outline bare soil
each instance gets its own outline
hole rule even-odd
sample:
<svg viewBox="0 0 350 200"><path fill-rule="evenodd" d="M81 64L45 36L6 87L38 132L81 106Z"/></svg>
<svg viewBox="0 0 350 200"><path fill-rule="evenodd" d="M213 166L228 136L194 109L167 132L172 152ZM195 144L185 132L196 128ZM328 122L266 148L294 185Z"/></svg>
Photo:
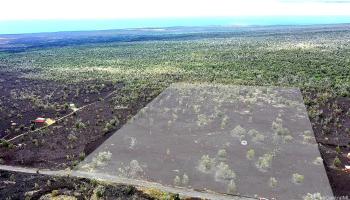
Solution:
<svg viewBox="0 0 350 200"><path fill-rule="evenodd" d="M0 139L7 140L24 133L41 128L31 122L37 117L46 117L57 119L72 113L68 105L73 102L77 108L88 105L88 106L53 125L45 129L31 133L14 140L10 143L5 143L1 140L0 147L0 163L8 165L19 165L29 167L60 169L74 166L87 155L95 149L115 131L119 129L129 118L135 114L158 94L151 90L144 90L134 101L130 101L126 107L117 107L114 99L119 95L123 95L124 83L100 82L87 82L83 84L67 84L42 80L34 80L23 78L18 74L0 72ZM335 196L350 196L350 185L345 183L350 183L350 174L344 170L345 165L350 165L347 155L350 150L349 146L350 142L349 132L350 126L350 99L343 97L327 98L324 104L319 105L318 110L322 112L315 116L310 118L332 189ZM1 183L0 195L12 194L17 195L15 190L22 190L19 181L15 184L9 183ZM318 98L314 91L303 91L303 96L314 100ZM106 124L114 118L117 122L106 131ZM11 173L2 171L1 176L2 181L8 181L9 176L2 175ZM334 166L334 160L337 156L341 161L341 166ZM21 180L20 174L13 174L17 180ZM114 90L114 94L106 98ZM51 177L44 177L45 181ZM3 184L7 184L5 188Z"/></svg>
<svg viewBox="0 0 350 200"><path fill-rule="evenodd" d="M74 166L106 139L116 130L120 128L123 124L141 108L145 106L151 99L147 90L134 101L130 101L127 106L122 107L118 107L115 102L115 97L116 99L125 85L122 83L98 83L94 82L81 84L64 84L55 82L32 80L22 78L15 74L4 73L0 73L0 79L2 82L0 89L0 138L12 141L9 143L2 141L0 148L0 160L2 164L42 168L61 169ZM56 123L44 129L37 131L41 127L31 122L37 117L46 117L56 119L64 118ZM77 108L87 106L74 113L68 105L73 102ZM24 133L24 135L13 140L11 139ZM16 122L16 126L11 124Z"/></svg>
<svg viewBox="0 0 350 200"><path fill-rule="evenodd" d="M143 200L155 199L143 193L132 186L105 184L91 180L68 177L52 177L43 175L35 174L17 173L4 171L0 171L0 199L23 200L21 199L36 200L48 199L55 197L58 199L75 199L79 200L86 199L95 199L92 197L98 197L103 196L103 199L109 200L110 199L117 199L124 200L128 199Z"/></svg>
<svg viewBox="0 0 350 200"><path fill-rule="evenodd" d="M347 155L350 150L349 143L350 145L350 98L340 97L336 98L332 98L325 101L327 102L319 107L320 114L314 118L310 118L316 139L319 144L319 149L323 159L327 173L334 195L339 196L350 196L350 185L344 183L350 183L350 171L344 170L346 165L350 165L350 159L347 158ZM334 165L334 161L337 156L340 160L341 164L337 166ZM315 98L315 94L311 96Z"/></svg>

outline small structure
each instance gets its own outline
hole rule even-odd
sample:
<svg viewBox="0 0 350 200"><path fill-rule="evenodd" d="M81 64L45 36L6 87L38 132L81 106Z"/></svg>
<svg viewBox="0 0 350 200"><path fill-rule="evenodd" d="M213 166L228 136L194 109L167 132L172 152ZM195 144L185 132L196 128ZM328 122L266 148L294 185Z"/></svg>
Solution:
<svg viewBox="0 0 350 200"><path fill-rule="evenodd" d="M345 165L345 166L346 167L341 170L346 173L350 173L350 166L349 165Z"/></svg>
<svg viewBox="0 0 350 200"><path fill-rule="evenodd" d="M55 120L51 119L52 118L48 118L45 120L45 124L49 126L50 125L55 123Z"/></svg>
<svg viewBox="0 0 350 200"><path fill-rule="evenodd" d="M47 125L50 125L56 122L54 121L56 120L54 120L50 118L47 118L39 117L35 119L34 122L36 124L41 125L45 125L43 124Z"/></svg>
<svg viewBox="0 0 350 200"><path fill-rule="evenodd" d="M39 117L35 119L34 122L34 123L38 124L42 124L45 123L46 119L41 117Z"/></svg>
<svg viewBox="0 0 350 200"><path fill-rule="evenodd" d="M76 104L72 103L70 105L69 103L69 107L74 111L72 112L75 112L79 109L74 105Z"/></svg>

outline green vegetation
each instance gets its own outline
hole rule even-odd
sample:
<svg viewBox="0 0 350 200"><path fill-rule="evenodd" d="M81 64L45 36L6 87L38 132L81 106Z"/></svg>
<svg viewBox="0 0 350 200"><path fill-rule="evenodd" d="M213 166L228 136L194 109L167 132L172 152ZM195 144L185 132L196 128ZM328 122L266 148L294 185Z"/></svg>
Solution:
<svg viewBox="0 0 350 200"><path fill-rule="evenodd" d="M150 197L154 199L165 200L179 200L181 199L178 194L174 194L166 192L164 192L154 188L148 188L150 189L146 189L142 192L144 192L150 196Z"/></svg>
<svg viewBox="0 0 350 200"><path fill-rule="evenodd" d="M3 139L0 139L0 147L11 148L15 147L14 146L12 143L7 141Z"/></svg>
<svg viewBox="0 0 350 200"><path fill-rule="evenodd" d="M269 185L271 188L275 188L278 184L278 182L275 177L271 177L269 180Z"/></svg>
<svg viewBox="0 0 350 200"><path fill-rule="evenodd" d="M235 194L237 191L236 185L234 181L235 180L230 180L230 181L227 187L227 193L231 194Z"/></svg>
<svg viewBox="0 0 350 200"><path fill-rule="evenodd" d="M216 170L215 176L216 180L230 180L236 178L236 176L235 172L231 169L230 168L228 165L222 162L220 162L220 163L217 167L217 172Z"/></svg>
<svg viewBox="0 0 350 200"><path fill-rule="evenodd" d="M315 194L308 193L307 195L303 197L303 200L326 200L327 198L328 197L324 197L319 193L313 193Z"/></svg>
<svg viewBox="0 0 350 200"><path fill-rule="evenodd" d="M293 183L298 184L300 184L304 182L304 176L300 174L296 173L295 172L292 176L292 179Z"/></svg>
<svg viewBox="0 0 350 200"><path fill-rule="evenodd" d="M257 162L256 163L256 167L261 170L264 171L265 171L271 167L272 160L274 156L273 154L267 153L263 155L264 156L259 157Z"/></svg>
<svg viewBox="0 0 350 200"><path fill-rule="evenodd" d="M219 158L219 160L225 161L227 156L227 153L225 149L220 149L217 154L217 155Z"/></svg>
<svg viewBox="0 0 350 200"><path fill-rule="evenodd" d="M203 35L197 34L202 39L185 41L162 41L121 43L93 44L55 48L39 49L14 54L0 53L0 63L6 67L2 70L13 71L31 70L23 76L37 78L70 82L82 82L87 80L120 81L132 83L133 87L150 86L157 88L163 88L173 82L181 80L186 81L200 81L250 85L266 85L297 86L305 89L310 88L325 92L329 91L338 95L349 95L349 44L349 33L345 31L333 32L319 32L299 31L292 34L273 34L262 36L253 32L247 37L229 33L225 38L207 38Z"/></svg>
<svg viewBox="0 0 350 200"><path fill-rule="evenodd" d="M175 176L173 183L175 186L180 186L181 184L181 180L179 176Z"/></svg>
<svg viewBox="0 0 350 200"><path fill-rule="evenodd" d="M213 167L215 164L215 158L210 158L209 155L203 155L200 160L199 163L198 169L202 172L208 173Z"/></svg>
<svg viewBox="0 0 350 200"><path fill-rule="evenodd" d="M334 159L333 164L335 167L341 167L342 163L338 156L337 155Z"/></svg>
<svg viewBox="0 0 350 200"><path fill-rule="evenodd" d="M185 187L186 186L189 184L189 178L187 174L183 174L182 179L182 183Z"/></svg>
<svg viewBox="0 0 350 200"><path fill-rule="evenodd" d="M255 153L254 149L249 149L247 152L246 156L248 160L250 160L254 159L255 155Z"/></svg>
<svg viewBox="0 0 350 200"><path fill-rule="evenodd" d="M28 79L56 81L61 83L83 85L90 82L88 90L92 94L98 93L104 83L122 84L121 89L107 101L113 102L114 111L127 108L139 99L150 100L173 82L205 82L238 85L291 86L300 88L314 129L318 131L315 135L320 137L316 141L336 146L335 151L321 149L327 156L326 165L341 168L342 144L332 144L332 139L342 133L349 135L350 127L346 127L350 116L347 102L342 104L337 101L341 97L350 98L350 32L348 28L331 31L324 31L311 28L292 28L282 33L271 30L242 33L229 32L214 38L214 33L193 33L197 39L172 39L152 41L120 42L101 43L30 49L16 53L0 52L0 71L13 72ZM214 159L205 154L200 158L197 169L205 173L214 173L217 180L226 181L228 193L236 193L235 172L224 162L227 155L226 150L220 149ZM65 137L71 144L79 141L79 133L89 129L89 122L99 124L103 127L97 134L103 135L116 129L123 122L117 114L113 113L105 118L100 117L102 110L96 110L97 114L85 121L73 120L74 132L69 131ZM13 99L30 101L36 110L57 109L57 111L69 109L68 87L62 90L62 101L58 104L49 103L45 98L32 91L10 91ZM216 113L222 120L219 126L224 130L230 128L232 136L242 139L246 137L256 144L269 141L260 133L241 126L230 127L230 119L220 113ZM266 171L270 168L275 154L269 153L255 155L255 150L251 149L246 152L247 160L253 160L259 170ZM289 130L284 126L282 118L277 117L271 126L273 133L284 142L294 142ZM130 177L141 176L143 171L136 160L119 170ZM111 156L108 151L96 157L86 169L91 170L108 162ZM21 118L22 113L6 112L6 107L21 107L14 105L6 105L0 101L0 111L10 118L14 116ZM175 177L174 184L184 186L190 181L188 175L184 174ZM210 116L198 114L197 125L201 127L211 122ZM314 135L310 132L302 134L305 143L314 143ZM303 183L304 176L296 173L291 176L294 183ZM0 148L12 148L13 144L1 139ZM44 142L33 137L32 143L39 148ZM21 124L18 129L36 130L35 126L31 124L25 127ZM82 96L85 90L74 89L75 97ZM269 181L269 186L274 187L279 183L272 177ZM317 158L312 162L320 166L323 162L322 158ZM84 96L84 104L95 102L94 100ZM197 114L204 108L196 107L192 108ZM314 195L308 195L305 199L312 199ZM249 103L254 104L255 99L249 99ZM69 121L65 121L61 125L66 126ZM328 152L335 152L338 156L332 155ZM174 121L178 119L174 112ZM86 155L79 155L81 160ZM173 121L168 121L170 126Z"/></svg>

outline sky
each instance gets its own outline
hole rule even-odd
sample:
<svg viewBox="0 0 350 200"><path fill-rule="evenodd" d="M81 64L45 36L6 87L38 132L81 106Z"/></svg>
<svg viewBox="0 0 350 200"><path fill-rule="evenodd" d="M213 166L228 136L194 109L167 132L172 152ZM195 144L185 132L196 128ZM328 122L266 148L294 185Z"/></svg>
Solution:
<svg viewBox="0 0 350 200"><path fill-rule="evenodd" d="M329 24L350 23L350 0L0 0L0 34L13 34L47 32L72 31L99 30L134 28L160 27L183 26L209 26L213 25L226 26L275 25L296 25Z"/></svg>
<svg viewBox="0 0 350 200"><path fill-rule="evenodd" d="M49 20L53 19L57 20L78 19L119 19L142 18L167 18L171 17L175 18L194 17L216 17L239 16L331 16L350 15L350 0L1 0L1 4L0 21L19 20Z"/></svg>

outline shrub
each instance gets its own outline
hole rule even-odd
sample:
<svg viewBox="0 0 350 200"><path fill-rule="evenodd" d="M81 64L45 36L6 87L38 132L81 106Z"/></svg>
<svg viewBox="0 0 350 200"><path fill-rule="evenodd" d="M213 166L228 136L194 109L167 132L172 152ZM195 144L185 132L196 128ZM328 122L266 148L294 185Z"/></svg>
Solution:
<svg viewBox="0 0 350 200"><path fill-rule="evenodd" d="M176 176L173 181L173 184L176 186L180 186L181 184L181 180L179 176Z"/></svg>
<svg viewBox="0 0 350 200"><path fill-rule="evenodd" d="M30 130L34 131L36 129L35 124L31 124L30 126Z"/></svg>
<svg viewBox="0 0 350 200"><path fill-rule="evenodd" d="M37 139L32 139L32 143L37 147L39 146L39 140Z"/></svg>
<svg viewBox="0 0 350 200"><path fill-rule="evenodd" d="M237 191L236 185L234 181L235 180L230 180L230 181L227 187L227 193L231 194L235 194Z"/></svg>
<svg viewBox="0 0 350 200"><path fill-rule="evenodd" d="M336 156L333 162L333 165L336 167L341 167L342 163L338 156Z"/></svg>
<svg viewBox="0 0 350 200"><path fill-rule="evenodd" d="M265 138L265 136L259 133L258 132L255 136L255 137L252 138L252 141L257 142L264 142Z"/></svg>
<svg viewBox="0 0 350 200"><path fill-rule="evenodd" d="M304 176L297 173L294 173L292 176L292 181L296 184L300 184L304 182Z"/></svg>
<svg viewBox="0 0 350 200"><path fill-rule="evenodd" d="M341 152L340 146L337 146L335 149L338 154L342 153Z"/></svg>
<svg viewBox="0 0 350 200"><path fill-rule="evenodd" d="M77 141L77 139L78 139L76 135L72 133L70 133L67 137L68 140L74 142L72 141Z"/></svg>
<svg viewBox="0 0 350 200"><path fill-rule="evenodd" d="M271 188L275 188L276 187L278 183L276 179L277 178L271 177L269 180L269 185Z"/></svg>
<svg viewBox="0 0 350 200"><path fill-rule="evenodd" d="M236 176L235 172L234 171L230 169L228 165L222 162L220 162L220 163L217 167L217 169L215 173L215 178L218 180L230 180L235 178Z"/></svg>
<svg viewBox="0 0 350 200"><path fill-rule="evenodd" d="M247 152L246 156L248 160L250 160L254 159L255 155L255 153L254 149L249 149Z"/></svg>
<svg viewBox="0 0 350 200"><path fill-rule="evenodd" d="M182 178L182 183L184 186L188 185L189 181L189 178L187 174L184 174Z"/></svg>
<svg viewBox="0 0 350 200"><path fill-rule="evenodd" d="M268 170L266 169L270 168L273 156L272 154L265 154L261 157L259 157L258 162L256 164L257 168L258 168L262 170Z"/></svg>
<svg viewBox="0 0 350 200"><path fill-rule="evenodd" d="M119 124L119 120L116 118L111 119L109 122L106 123L104 129L103 128L103 133L106 134L110 132L112 130Z"/></svg>
<svg viewBox="0 0 350 200"><path fill-rule="evenodd" d="M225 149L220 149L217 154L219 158L224 160L225 158L226 160L227 153Z"/></svg>
<svg viewBox="0 0 350 200"><path fill-rule="evenodd" d="M81 129L86 127L86 126L81 120L77 120L76 124L75 122L75 126L77 129Z"/></svg>
<svg viewBox="0 0 350 200"><path fill-rule="evenodd" d="M179 194L170 194L170 200L180 200L180 198Z"/></svg>
<svg viewBox="0 0 350 200"><path fill-rule="evenodd" d="M69 109L69 104L67 103L66 102L63 106L64 109L67 110Z"/></svg>
<svg viewBox="0 0 350 200"><path fill-rule="evenodd" d="M79 158L81 161L85 159L86 155L85 156L85 152L81 152L79 155Z"/></svg>
<svg viewBox="0 0 350 200"><path fill-rule="evenodd" d="M318 193L310 194L312 193L307 193L307 195L303 197L303 200L326 200L326 199L325 197L321 197L323 196L319 193Z"/></svg>
<svg viewBox="0 0 350 200"><path fill-rule="evenodd" d="M51 196L54 197L58 196L59 195L59 191L57 190L52 190L51 192Z"/></svg>
<svg viewBox="0 0 350 200"><path fill-rule="evenodd" d="M317 157L313 162L313 164L318 165L322 165L323 163L323 159L321 157Z"/></svg>
<svg viewBox="0 0 350 200"><path fill-rule="evenodd" d="M240 137L245 135L246 134L246 130L242 127L239 125L238 125L231 131L231 135L234 136L238 136Z"/></svg>
<svg viewBox="0 0 350 200"><path fill-rule="evenodd" d="M210 158L209 155L203 155L200 160L199 163L199 165L198 169L203 172L209 172L212 168L214 164L215 166L215 159Z"/></svg>
<svg viewBox="0 0 350 200"><path fill-rule="evenodd" d="M0 139L0 147L9 148L10 149L14 147L14 145L10 142L4 139Z"/></svg>

